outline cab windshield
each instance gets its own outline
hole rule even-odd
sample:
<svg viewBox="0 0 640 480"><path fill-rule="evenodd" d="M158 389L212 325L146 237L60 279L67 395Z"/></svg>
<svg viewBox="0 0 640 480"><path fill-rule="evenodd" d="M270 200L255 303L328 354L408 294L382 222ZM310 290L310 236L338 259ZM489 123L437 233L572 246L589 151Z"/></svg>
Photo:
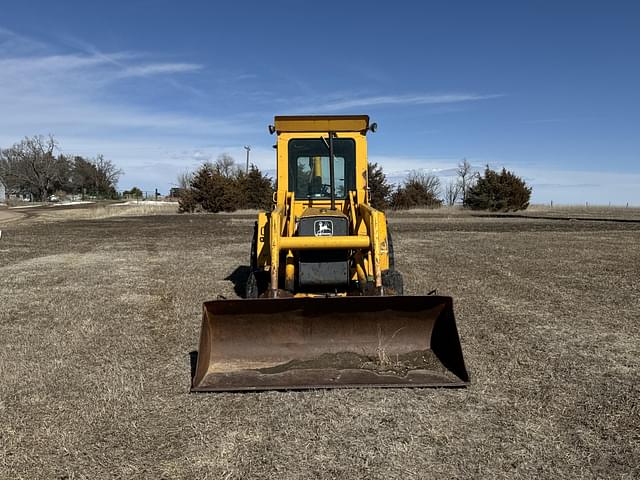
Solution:
<svg viewBox="0 0 640 480"><path fill-rule="evenodd" d="M289 190L295 192L296 198L322 199L331 199L330 187L331 183L329 157L329 152L325 143L322 139L293 139L289 141ZM347 138L333 138L334 157L335 197L341 199L346 198L347 192L355 189L355 140Z"/></svg>

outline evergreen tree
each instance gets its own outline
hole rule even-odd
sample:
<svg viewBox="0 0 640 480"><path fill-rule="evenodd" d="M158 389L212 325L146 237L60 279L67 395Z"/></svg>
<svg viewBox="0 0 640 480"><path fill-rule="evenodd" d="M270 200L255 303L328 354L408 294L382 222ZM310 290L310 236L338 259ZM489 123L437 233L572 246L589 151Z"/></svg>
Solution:
<svg viewBox="0 0 640 480"><path fill-rule="evenodd" d="M526 209L529 204L532 189L526 185L525 181L511 172L503 168L500 173L492 170L487 166L484 173L473 186L469 188L464 203L465 206L473 209L485 209L495 211L513 211Z"/></svg>
<svg viewBox="0 0 640 480"><path fill-rule="evenodd" d="M377 209L383 209L388 207L390 198L392 193L392 186L388 184L386 177L381 166L378 166L377 163L368 163L368 176L369 198L371 206Z"/></svg>
<svg viewBox="0 0 640 480"><path fill-rule="evenodd" d="M202 165L195 174L190 177L189 188L181 190L179 200L179 211L184 212L190 212L202 210L214 213L224 211L229 212L244 208L259 209L269 209L272 202L273 187L271 179L263 174L256 166L252 165L248 173L244 173L231 161L225 160L224 165L219 159L215 164L207 163Z"/></svg>
<svg viewBox="0 0 640 480"><path fill-rule="evenodd" d="M252 164L247 175L244 176L244 198L245 208L254 209L269 209L272 203L274 189L271 179L262 173L256 166Z"/></svg>

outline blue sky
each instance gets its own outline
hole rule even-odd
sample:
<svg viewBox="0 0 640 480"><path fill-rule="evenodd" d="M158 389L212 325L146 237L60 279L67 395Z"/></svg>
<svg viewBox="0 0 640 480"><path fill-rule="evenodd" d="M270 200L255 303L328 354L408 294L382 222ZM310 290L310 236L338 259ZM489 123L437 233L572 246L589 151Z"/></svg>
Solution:
<svg viewBox="0 0 640 480"><path fill-rule="evenodd" d="M167 190L176 180L176 174L226 152L243 162L245 144L252 145L251 160L264 170L274 169L273 140L266 128L276 114L369 114L379 125L379 132L370 136L369 155L396 181L410 169L426 169L440 174L446 183L450 170L464 157L477 167L509 168L525 178L534 188L533 202L640 204L640 5L636 2L541 1L519 2L332 2L274 1L270 2L140 1L0 1L0 146L6 147L31 134L54 134L64 152L91 155L101 153L125 169L119 187Z"/></svg>

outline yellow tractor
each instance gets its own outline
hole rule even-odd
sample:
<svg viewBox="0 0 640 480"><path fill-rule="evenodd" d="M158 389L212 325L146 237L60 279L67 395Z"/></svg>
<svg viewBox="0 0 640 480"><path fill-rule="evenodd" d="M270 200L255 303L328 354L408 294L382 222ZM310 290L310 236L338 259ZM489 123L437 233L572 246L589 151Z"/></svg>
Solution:
<svg viewBox="0 0 640 480"><path fill-rule="evenodd" d="M246 284L246 299L205 302L195 373L192 379L192 391L217 391L357 387L382 387L465 386L469 380L462 354L450 296L403 296L403 277L395 270L392 241L384 213L370 206L367 169L367 133L376 131L377 126L364 115L352 116L277 116L269 131L277 134L277 178L272 211L259 213L251 246L250 271Z"/></svg>

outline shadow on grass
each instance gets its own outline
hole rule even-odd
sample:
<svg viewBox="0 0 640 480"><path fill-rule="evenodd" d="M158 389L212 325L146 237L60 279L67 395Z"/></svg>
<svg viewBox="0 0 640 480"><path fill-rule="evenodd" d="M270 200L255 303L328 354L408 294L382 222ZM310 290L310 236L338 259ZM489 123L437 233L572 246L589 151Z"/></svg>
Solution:
<svg viewBox="0 0 640 480"><path fill-rule="evenodd" d="M191 379L193 380L196 370L198 356L198 352L194 350L194 351L189 352L190 361L190 365Z"/></svg>
<svg viewBox="0 0 640 480"><path fill-rule="evenodd" d="M239 297L244 298L246 294L246 282L248 277L251 270L250 266L246 265L239 266L228 276L224 279L232 282L234 286L234 291Z"/></svg>

